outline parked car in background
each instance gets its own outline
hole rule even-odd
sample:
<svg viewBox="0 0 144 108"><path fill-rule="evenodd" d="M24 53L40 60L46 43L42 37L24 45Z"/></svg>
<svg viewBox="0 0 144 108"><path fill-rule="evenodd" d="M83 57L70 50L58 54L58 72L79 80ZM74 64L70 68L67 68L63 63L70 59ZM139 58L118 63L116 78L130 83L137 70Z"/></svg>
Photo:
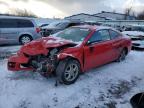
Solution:
<svg viewBox="0 0 144 108"><path fill-rule="evenodd" d="M139 31L144 32L144 25L131 25L124 30L126 31Z"/></svg>
<svg viewBox="0 0 144 108"><path fill-rule="evenodd" d="M136 41L132 41L132 45L133 49L144 49L144 40L134 40Z"/></svg>
<svg viewBox="0 0 144 108"><path fill-rule="evenodd" d="M122 33L130 37L132 41L132 48L135 49L144 49L144 32L140 31L123 31Z"/></svg>
<svg viewBox="0 0 144 108"><path fill-rule="evenodd" d="M0 45L5 44L24 44L29 42L35 39L41 38L43 36L40 33L40 29L37 25L34 20L30 18L20 17L5 16L1 16L0 19Z"/></svg>
<svg viewBox="0 0 144 108"><path fill-rule="evenodd" d="M49 25L50 24L45 24L47 23L40 25L40 27L44 27Z"/></svg>
<svg viewBox="0 0 144 108"><path fill-rule="evenodd" d="M144 32L138 31L123 31L122 33L131 37L131 39L135 40L144 38Z"/></svg>
<svg viewBox="0 0 144 108"><path fill-rule="evenodd" d="M98 25L98 26L102 25L102 23L94 21L84 21L84 24L91 25Z"/></svg>
<svg viewBox="0 0 144 108"><path fill-rule="evenodd" d="M74 21L64 20L60 20L62 21L57 21L49 24L49 25L41 27L41 31L43 36L46 36L44 37L51 35L49 34L53 34L65 29L69 27L74 26L81 25L82 23L78 21Z"/></svg>
<svg viewBox="0 0 144 108"><path fill-rule="evenodd" d="M17 55L10 57L8 61L8 69L12 71L29 70L35 70L35 72L39 72L42 75L46 77L51 74L55 73L59 81L64 83L65 84L71 84L75 82L79 76L79 74L89 70L90 69L100 66L113 61L121 61L125 59L126 55L130 52L131 48L131 42L130 38L124 36L119 32L111 28L107 27L83 25L84 26L79 26L71 27L69 28L47 37L34 41L31 42L25 45L18 51Z"/></svg>

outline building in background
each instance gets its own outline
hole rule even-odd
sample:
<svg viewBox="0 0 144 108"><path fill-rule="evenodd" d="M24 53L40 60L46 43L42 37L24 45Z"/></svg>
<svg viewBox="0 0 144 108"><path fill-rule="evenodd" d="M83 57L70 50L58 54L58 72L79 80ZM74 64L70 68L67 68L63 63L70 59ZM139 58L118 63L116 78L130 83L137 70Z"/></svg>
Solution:
<svg viewBox="0 0 144 108"><path fill-rule="evenodd" d="M70 20L83 21L91 21L104 20L108 20L104 17L93 15L83 13L79 13L81 14L78 14L66 17L63 19Z"/></svg>
<svg viewBox="0 0 144 108"><path fill-rule="evenodd" d="M132 16L124 14L113 12L107 12L103 11L100 13L94 14L94 16L104 17L108 19L115 20L136 20L136 17L134 16Z"/></svg>
<svg viewBox="0 0 144 108"><path fill-rule="evenodd" d="M102 11L101 13L93 14L93 15L82 13L70 16L64 18L68 20L72 20L87 21L92 21L107 20L136 20L136 17L127 15L125 14L118 13L112 12L108 12Z"/></svg>

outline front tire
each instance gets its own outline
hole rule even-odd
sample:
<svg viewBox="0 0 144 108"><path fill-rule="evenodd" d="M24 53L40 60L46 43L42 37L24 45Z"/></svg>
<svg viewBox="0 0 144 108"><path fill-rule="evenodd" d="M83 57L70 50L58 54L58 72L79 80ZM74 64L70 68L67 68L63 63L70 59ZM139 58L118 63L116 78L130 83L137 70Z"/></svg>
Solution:
<svg viewBox="0 0 144 108"><path fill-rule="evenodd" d="M67 85L69 85L75 83L76 80L78 79L80 71L80 65L78 61L77 60L69 59L65 59L67 60L60 61L60 62L56 70L56 74L59 81Z"/></svg>

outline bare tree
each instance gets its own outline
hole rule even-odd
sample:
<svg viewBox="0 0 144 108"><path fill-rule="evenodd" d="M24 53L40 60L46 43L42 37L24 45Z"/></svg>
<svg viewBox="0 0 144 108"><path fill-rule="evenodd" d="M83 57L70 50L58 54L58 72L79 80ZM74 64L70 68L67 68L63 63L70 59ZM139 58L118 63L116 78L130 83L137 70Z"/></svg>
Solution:
<svg viewBox="0 0 144 108"><path fill-rule="evenodd" d="M127 17L131 15L132 9L132 7L128 8L126 8L124 13L125 15L124 20L127 20Z"/></svg>
<svg viewBox="0 0 144 108"><path fill-rule="evenodd" d="M114 13L116 13L116 10L111 11Z"/></svg>
<svg viewBox="0 0 144 108"><path fill-rule="evenodd" d="M37 17L35 14L30 11L29 11L25 9L24 10L20 9L13 9L12 12L15 16L28 17Z"/></svg>

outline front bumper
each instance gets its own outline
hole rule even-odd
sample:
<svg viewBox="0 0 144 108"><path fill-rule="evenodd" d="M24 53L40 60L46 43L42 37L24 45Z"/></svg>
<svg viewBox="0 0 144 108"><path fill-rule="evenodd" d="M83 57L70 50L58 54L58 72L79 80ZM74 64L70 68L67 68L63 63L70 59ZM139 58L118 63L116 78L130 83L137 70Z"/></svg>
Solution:
<svg viewBox="0 0 144 108"><path fill-rule="evenodd" d="M7 64L8 70L13 71L19 71L23 70L28 71L29 70L33 70L33 68L31 67L23 67L22 64L27 64L29 61L29 59L24 56L20 56L16 55L11 57L10 57Z"/></svg>

